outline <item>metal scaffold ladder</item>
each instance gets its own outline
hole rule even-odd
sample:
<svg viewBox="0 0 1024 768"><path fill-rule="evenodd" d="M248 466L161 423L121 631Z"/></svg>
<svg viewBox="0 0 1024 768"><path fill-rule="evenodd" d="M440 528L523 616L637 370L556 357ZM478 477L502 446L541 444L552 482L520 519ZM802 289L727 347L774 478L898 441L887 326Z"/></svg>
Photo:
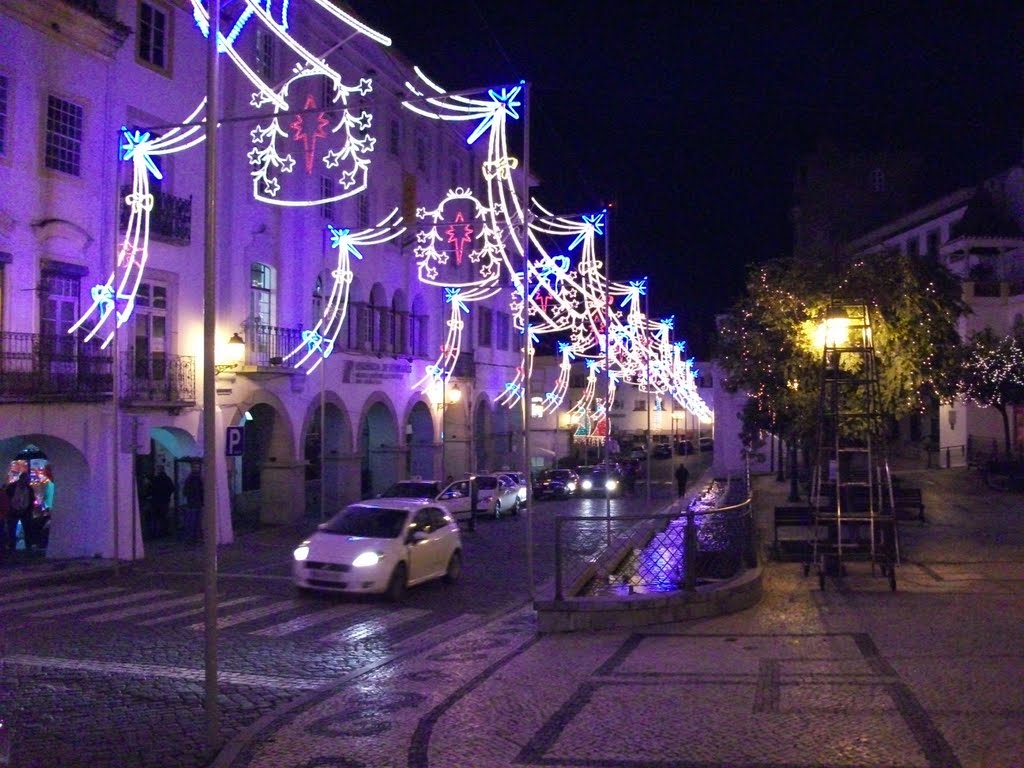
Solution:
<svg viewBox="0 0 1024 768"><path fill-rule="evenodd" d="M811 502L813 533L811 562L805 565L805 573L815 566L823 590L828 576L845 576L848 560L869 560L873 576L877 569L888 579L891 590L896 588L895 567L899 562L898 533L893 501L892 482L883 442L880 389L868 305L862 301L832 300L826 314L821 366L817 424L816 460L812 477Z"/></svg>

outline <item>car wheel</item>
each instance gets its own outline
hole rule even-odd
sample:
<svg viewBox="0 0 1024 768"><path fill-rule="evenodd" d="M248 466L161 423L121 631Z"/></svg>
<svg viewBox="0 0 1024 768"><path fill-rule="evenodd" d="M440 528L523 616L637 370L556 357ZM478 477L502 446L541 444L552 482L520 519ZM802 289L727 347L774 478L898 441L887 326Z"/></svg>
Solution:
<svg viewBox="0 0 1024 768"><path fill-rule="evenodd" d="M501 505L500 500L496 499L494 503L493 511L495 519L500 519L501 515Z"/></svg>
<svg viewBox="0 0 1024 768"><path fill-rule="evenodd" d="M393 602L399 602L404 598L407 587L407 571L404 563L398 563L393 571L389 581L386 594L389 600Z"/></svg>
<svg viewBox="0 0 1024 768"><path fill-rule="evenodd" d="M520 508L520 501L517 499L514 503L511 511L511 515L515 517L519 516Z"/></svg>
<svg viewBox="0 0 1024 768"><path fill-rule="evenodd" d="M443 577L443 582L450 584L456 582L460 578L462 569L460 552L457 549L450 557L445 574Z"/></svg>

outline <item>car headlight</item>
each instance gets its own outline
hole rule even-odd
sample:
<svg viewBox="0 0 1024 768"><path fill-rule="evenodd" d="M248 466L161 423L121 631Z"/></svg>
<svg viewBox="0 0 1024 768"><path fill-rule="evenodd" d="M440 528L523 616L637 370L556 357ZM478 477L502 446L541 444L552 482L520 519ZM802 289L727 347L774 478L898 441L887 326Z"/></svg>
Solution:
<svg viewBox="0 0 1024 768"><path fill-rule="evenodd" d="M308 558L310 549L308 542L303 542L293 551L293 556L296 561L304 561Z"/></svg>
<svg viewBox="0 0 1024 768"><path fill-rule="evenodd" d="M383 558L383 554L376 552L364 552L357 556L352 563L353 567L367 567L377 565Z"/></svg>
<svg viewBox="0 0 1024 768"><path fill-rule="evenodd" d="M592 487L592 481L588 480L584 480L583 482L582 480L582 488L585 490L590 490Z"/></svg>
<svg viewBox="0 0 1024 768"><path fill-rule="evenodd" d="M618 481L614 479L608 479L605 484L606 490L614 491L618 486Z"/></svg>
<svg viewBox="0 0 1024 768"><path fill-rule="evenodd" d="M575 491L577 486L575 482L569 482L566 486L567 490L571 492Z"/></svg>
<svg viewBox="0 0 1024 768"><path fill-rule="evenodd" d="M517 492L517 496L519 500L525 502L527 499L527 492L525 487L520 487Z"/></svg>

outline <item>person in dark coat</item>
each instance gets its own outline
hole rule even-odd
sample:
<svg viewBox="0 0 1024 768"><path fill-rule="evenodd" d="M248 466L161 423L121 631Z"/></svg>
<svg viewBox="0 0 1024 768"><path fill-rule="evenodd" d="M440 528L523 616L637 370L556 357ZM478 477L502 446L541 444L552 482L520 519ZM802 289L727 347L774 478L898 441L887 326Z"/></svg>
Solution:
<svg viewBox="0 0 1024 768"><path fill-rule="evenodd" d="M680 462L675 472L675 477L677 484L679 497L683 497L689 477L689 473L684 463Z"/></svg>
<svg viewBox="0 0 1024 768"><path fill-rule="evenodd" d="M184 534L186 539L193 542L198 541L200 533L200 521L203 504L203 483L198 463L192 464L190 473L184 482L183 489L185 500L185 529Z"/></svg>
<svg viewBox="0 0 1024 768"><path fill-rule="evenodd" d="M171 532L171 528L169 524L169 503L176 490L175 482L165 473L164 466L160 465L150 483L149 490L149 495L151 503L152 527L152 535L157 536L164 536Z"/></svg>
<svg viewBox="0 0 1024 768"><path fill-rule="evenodd" d="M13 551L17 545L17 524L21 522L26 549L30 549L31 545L30 531L32 524L32 517L35 504L35 495L29 480L29 475L27 471L22 473L16 481L9 484L5 490L10 502L10 511L7 518L7 540L9 548Z"/></svg>

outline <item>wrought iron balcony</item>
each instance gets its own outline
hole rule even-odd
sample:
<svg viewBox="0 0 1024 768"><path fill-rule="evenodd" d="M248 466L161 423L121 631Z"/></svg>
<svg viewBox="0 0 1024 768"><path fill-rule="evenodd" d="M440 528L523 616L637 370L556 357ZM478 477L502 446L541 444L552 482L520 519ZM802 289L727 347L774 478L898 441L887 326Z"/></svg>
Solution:
<svg viewBox="0 0 1024 768"><path fill-rule="evenodd" d="M245 331L246 353L244 364L259 368L273 366L272 360L279 360L283 358L302 344L302 329L289 328L265 325L257 322L251 322L246 325Z"/></svg>
<svg viewBox="0 0 1024 768"><path fill-rule="evenodd" d="M103 400L112 397L112 354L96 345L83 343L80 337L68 334L48 335L6 332L0 334L0 402L58 402Z"/></svg>
<svg viewBox="0 0 1024 768"><path fill-rule="evenodd" d="M132 352L126 352L121 359L121 402L127 406L171 408L196 405L195 357L156 353L146 356L139 356Z"/></svg>
<svg viewBox="0 0 1024 768"><path fill-rule="evenodd" d="M177 245L189 245L191 237L192 197L182 198L157 190L151 191L153 198L153 206L150 218L150 237L161 242ZM126 230L131 212L131 207L124 201L132 192L132 186L126 185L121 187L120 217L119 226L122 231Z"/></svg>

